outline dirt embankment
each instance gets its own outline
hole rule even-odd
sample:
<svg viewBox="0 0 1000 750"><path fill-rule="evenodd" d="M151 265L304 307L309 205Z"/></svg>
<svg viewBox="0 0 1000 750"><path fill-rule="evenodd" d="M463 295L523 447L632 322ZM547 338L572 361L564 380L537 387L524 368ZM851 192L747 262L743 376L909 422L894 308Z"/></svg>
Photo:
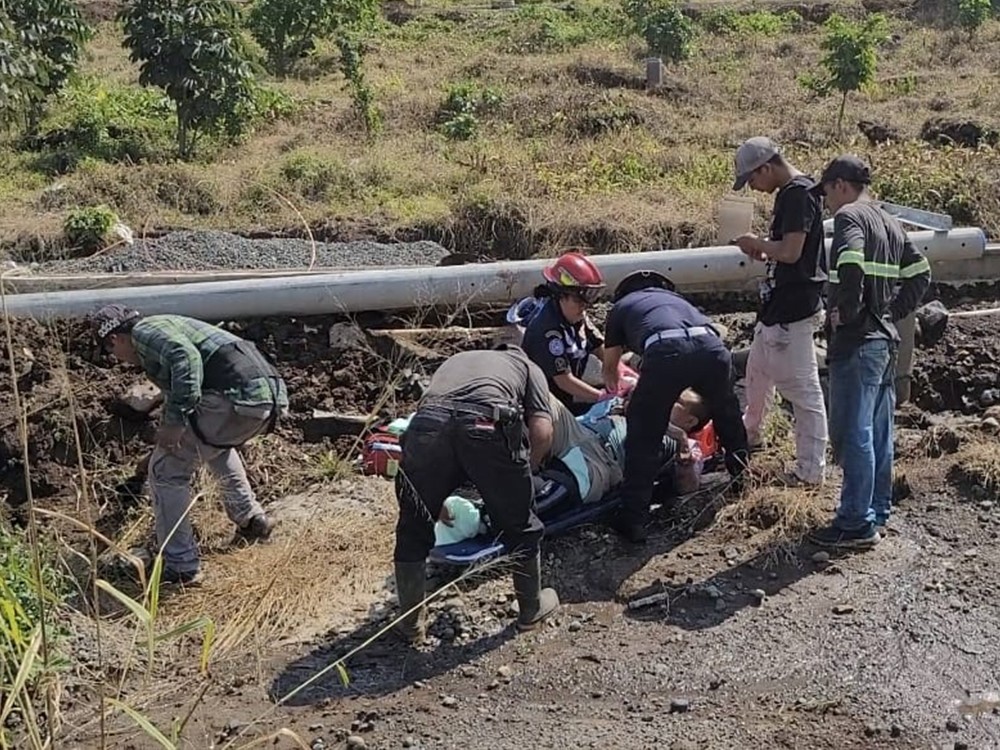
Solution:
<svg viewBox="0 0 1000 750"><path fill-rule="evenodd" d="M316 430L317 411L344 415L399 414L413 407L420 394L422 385L443 357L463 347L489 345L491 337L445 332L424 340L391 332L410 326L413 321L372 313L356 319L365 332L343 317L251 320L226 325L232 331L253 341L275 362L289 385L292 415L280 428L280 439L295 446L327 439L328 447L343 448L351 445L332 431ZM117 406L117 398L131 384L142 380L141 373L113 364L95 347L84 325L44 326L27 320L14 323L14 367L18 392L28 416L28 448L33 488L38 499L69 494L79 465L70 412L75 414L86 469L114 476L127 472L152 440L153 424ZM918 350L914 368L913 403L927 412L955 411L970 414L1000 402L1000 316L953 318L946 336L932 347ZM8 351L5 346L0 371L0 422L4 427L0 447L0 483L7 491L9 504L18 505L26 498ZM741 344L749 338L751 318L743 314L726 314L719 317L730 329L731 342ZM498 323L496 312L479 317L479 323Z"/></svg>

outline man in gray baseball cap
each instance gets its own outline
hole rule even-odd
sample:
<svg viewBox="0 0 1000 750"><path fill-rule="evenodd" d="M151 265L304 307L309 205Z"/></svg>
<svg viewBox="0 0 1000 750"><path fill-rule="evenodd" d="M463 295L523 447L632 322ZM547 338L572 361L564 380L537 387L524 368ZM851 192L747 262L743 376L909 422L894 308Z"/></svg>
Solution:
<svg viewBox="0 0 1000 750"><path fill-rule="evenodd" d="M757 136L744 141L737 150L735 158L735 169L736 177L733 187L734 191L742 190L751 180L754 173L782 154L780 148L769 138L762 136Z"/></svg>
<svg viewBox="0 0 1000 750"><path fill-rule="evenodd" d="M826 272L821 202L814 191L815 182L789 163L772 139L760 136L746 140L736 151L734 190L747 186L756 191L775 195L770 229L766 238L747 234L732 240L748 257L765 263L765 274L759 288L760 299L755 330L747 363L745 425L751 445L760 445L763 421L776 389L793 406L796 449L795 464L781 477L785 484L816 485L824 482L827 419L812 336L822 322L822 295Z"/></svg>

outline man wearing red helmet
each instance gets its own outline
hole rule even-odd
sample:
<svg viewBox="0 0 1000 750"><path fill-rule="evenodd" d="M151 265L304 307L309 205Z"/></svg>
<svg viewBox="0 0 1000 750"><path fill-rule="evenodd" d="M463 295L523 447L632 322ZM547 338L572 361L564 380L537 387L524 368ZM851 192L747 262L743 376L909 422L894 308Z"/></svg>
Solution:
<svg viewBox="0 0 1000 750"><path fill-rule="evenodd" d="M551 392L575 415L583 414L591 405L603 397L602 391L585 382L583 378L591 354L603 362L604 340L597 328L591 323L586 313L587 307L597 301L606 286L601 273L591 261L578 252L567 252L543 271L548 299L533 315L525 330L522 346L528 355L545 373Z"/></svg>

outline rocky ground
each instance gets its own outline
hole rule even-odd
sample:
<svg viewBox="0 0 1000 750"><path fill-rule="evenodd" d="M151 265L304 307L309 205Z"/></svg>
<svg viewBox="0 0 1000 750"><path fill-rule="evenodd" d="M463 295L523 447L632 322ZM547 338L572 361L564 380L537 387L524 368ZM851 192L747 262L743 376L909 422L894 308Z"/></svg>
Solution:
<svg viewBox="0 0 1000 750"><path fill-rule="evenodd" d="M392 485L376 477L330 481L343 470L322 457L352 453L357 426L349 416L399 413L411 408L434 365L453 350L489 344L490 329L402 335L399 328L440 323L375 315L352 321L336 318L246 321L231 325L274 358L290 383L293 415L277 434L247 457L251 473L282 523L273 544L241 551L221 542L221 513L210 508L198 520L208 575L203 591L167 597L162 610L173 623L196 611L219 620L217 658L206 680L191 666L194 641L158 667L154 684L132 684L128 693L160 727L191 711L184 747L240 747L253 738L288 727L312 747L591 747L1000 748L1000 719L988 702L983 713L963 717L959 704L1000 688L998 564L1000 452L990 391L999 388L1000 316L954 318L943 341L917 352L913 401L898 414L899 509L886 540L870 553L834 558L788 540L783 518L795 515L799 524L825 517L835 503L836 476L820 497L762 486L745 499L720 501L716 493L660 511L651 544L640 552L624 546L598 526L547 543L545 579L557 587L565 606L556 619L536 635L514 634L511 589L504 570L487 571L447 589L433 606L432 642L423 651L410 651L382 637L347 660L348 686L335 670L316 679L318 672L375 634L390 612ZM149 443L152 424L115 406L117 393L139 378L102 360L79 328L20 324L14 329L17 384L28 411L32 483L41 506L78 513L79 462L73 447L70 393L104 532L116 540L136 539L136 502L117 486ZM106 650L102 667L85 629L74 651L82 654L68 683L66 747L96 747L95 682L123 656ZM6 360L0 370L0 412L5 422L0 471L14 519L23 518L25 491L14 424L13 391ZM120 714L109 721L113 747L153 746ZM996 289L934 292L955 309L984 307ZM746 342L752 319L745 313L722 314L734 346ZM628 601L666 593L652 606L630 609ZM486 311L472 322L486 327L498 323L497 311ZM128 635L128 624L118 618L104 630Z"/></svg>
<svg viewBox="0 0 1000 750"><path fill-rule="evenodd" d="M315 242L291 238L252 239L221 231L199 231L195 232L172 232L156 238L139 238L130 244L118 243L105 251L90 256L31 265L35 271L56 274L144 272L166 270L184 271L234 269L329 268L358 268L384 266L434 265L450 254L439 243L427 241L388 244L369 241L335 242Z"/></svg>

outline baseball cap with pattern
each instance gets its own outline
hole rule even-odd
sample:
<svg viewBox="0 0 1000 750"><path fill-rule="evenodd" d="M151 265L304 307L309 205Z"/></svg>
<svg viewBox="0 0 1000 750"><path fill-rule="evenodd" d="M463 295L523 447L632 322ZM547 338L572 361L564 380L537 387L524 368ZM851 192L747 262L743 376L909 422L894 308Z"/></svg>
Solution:
<svg viewBox="0 0 1000 750"><path fill-rule="evenodd" d="M780 147L769 138L762 136L757 136L747 140L740 145L736 152L734 163L736 177L732 190L741 190L748 182L753 172L781 153Z"/></svg>
<svg viewBox="0 0 1000 750"><path fill-rule="evenodd" d="M103 306L90 316L90 323L97 341L102 341L109 335L126 322L142 315L137 311L120 304L114 303Z"/></svg>

